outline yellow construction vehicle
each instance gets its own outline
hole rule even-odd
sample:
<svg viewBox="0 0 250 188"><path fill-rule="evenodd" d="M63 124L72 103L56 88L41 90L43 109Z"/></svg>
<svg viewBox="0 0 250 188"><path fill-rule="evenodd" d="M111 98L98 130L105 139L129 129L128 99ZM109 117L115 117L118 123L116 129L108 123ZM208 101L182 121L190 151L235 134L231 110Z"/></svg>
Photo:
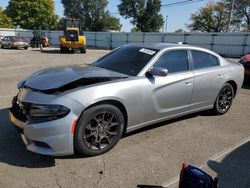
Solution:
<svg viewBox="0 0 250 188"><path fill-rule="evenodd" d="M60 49L61 53L65 53L69 51L70 50L80 50L81 53L86 53L86 38L83 34L81 30L81 26L80 21L79 19L69 18L64 18L64 35L60 36L59 35Z"/></svg>

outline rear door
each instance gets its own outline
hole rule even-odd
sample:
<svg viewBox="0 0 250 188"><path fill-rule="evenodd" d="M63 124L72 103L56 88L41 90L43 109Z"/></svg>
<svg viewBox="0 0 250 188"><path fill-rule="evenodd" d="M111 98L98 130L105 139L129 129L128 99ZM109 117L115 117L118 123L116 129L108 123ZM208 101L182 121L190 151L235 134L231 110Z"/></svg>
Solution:
<svg viewBox="0 0 250 188"><path fill-rule="evenodd" d="M194 91L192 101L190 107L190 109L204 108L202 107L213 105L214 102L217 96L225 81L227 69L220 66L220 64L219 59L215 56L209 53L197 50L190 50L192 62L194 75Z"/></svg>

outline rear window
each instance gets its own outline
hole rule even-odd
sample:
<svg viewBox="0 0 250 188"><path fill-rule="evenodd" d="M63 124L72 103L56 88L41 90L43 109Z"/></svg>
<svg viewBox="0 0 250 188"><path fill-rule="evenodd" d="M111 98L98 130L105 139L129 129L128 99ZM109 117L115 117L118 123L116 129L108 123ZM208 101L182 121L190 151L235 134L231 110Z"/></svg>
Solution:
<svg viewBox="0 0 250 188"><path fill-rule="evenodd" d="M219 65L219 61L218 58L212 55L210 55L211 57L212 65L214 66Z"/></svg>
<svg viewBox="0 0 250 188"><path fill-rule="evenodd" d="M208 53L200 51L192 50L192 54L194 69L199 69L206 68L214 66L219 65L219 61L218 58Z"/></svg>

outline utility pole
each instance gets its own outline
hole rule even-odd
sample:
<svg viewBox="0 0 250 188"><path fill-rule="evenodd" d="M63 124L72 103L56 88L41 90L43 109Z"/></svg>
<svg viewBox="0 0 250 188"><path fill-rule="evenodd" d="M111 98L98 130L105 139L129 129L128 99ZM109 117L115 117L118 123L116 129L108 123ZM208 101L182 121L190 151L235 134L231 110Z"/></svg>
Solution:
<svg viewBox="0 0 250 188"><path fill-rule="evenodd" d="M168 20L168 15L166 15L165 26L165 34L167 32L167 28Z"/></svg>
<svg viewBox="0 0 250 188"><path fill-rule="evenodd" d="M234 0L231 0L231 5L228 19L227 28L227 32L231 31L230 30L230 27L232 15L234 7Z"/></svg>

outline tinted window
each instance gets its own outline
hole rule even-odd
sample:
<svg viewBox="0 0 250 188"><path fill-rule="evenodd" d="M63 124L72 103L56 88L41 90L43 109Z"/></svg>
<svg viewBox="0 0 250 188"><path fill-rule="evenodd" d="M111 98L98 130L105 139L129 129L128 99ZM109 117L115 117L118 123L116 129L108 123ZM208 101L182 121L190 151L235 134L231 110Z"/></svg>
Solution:
<svg viewBox="0 0 250 188"><path fill-rule="evenodd" d="M154 67L159 67L168 69L168 72L171 73L177 72L186 71L189 69L189 66L187 52L186 50L175 50L177 51L173 51L167 52L160 57L154 65Z"/></svg>
<svg viewBox="0 0 250 188"><path fill-rule="evenodd" d="M137 75L142 69L154 56L157 52L158 50L146 48L144 48L137 46L125 46L117 49L106 55L100 59L95 62L94 65L95 66L103 68L121 73L133 76Z"/></svg>
<svg viewBox="0 0 250 188"><path fill-rule="evenodd" d="M213 66L220 64L219 63L218 59L216 57L205 52L197 51L192 50L192 55L193 59L194 69L198 69L205 68Z"/></svg>
<svg viewBox="0 0 250 188"><path fill-rule="evenodd" d="M218 58L212 55L211 56L211 62L213 66L219 65L219 61Z"/></svg>

